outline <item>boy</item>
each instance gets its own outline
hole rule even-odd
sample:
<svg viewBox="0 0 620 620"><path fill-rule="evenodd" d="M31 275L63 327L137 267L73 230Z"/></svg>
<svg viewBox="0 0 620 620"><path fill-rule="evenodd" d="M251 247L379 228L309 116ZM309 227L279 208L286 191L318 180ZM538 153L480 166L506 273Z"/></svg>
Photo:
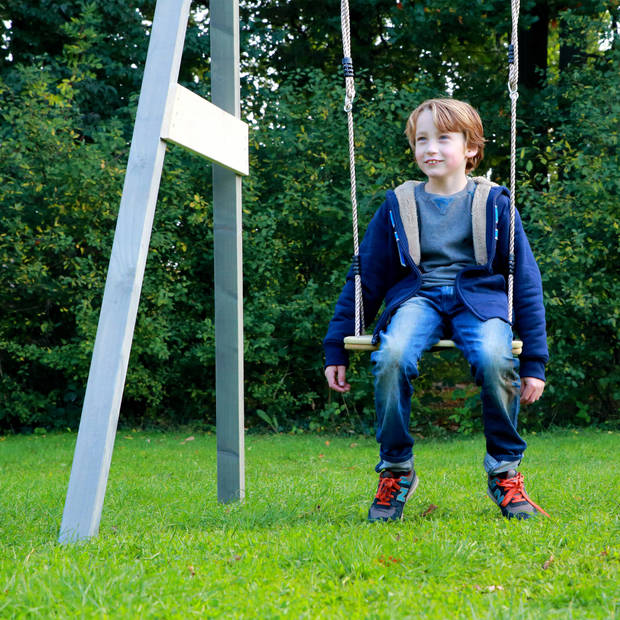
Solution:
<svg viewBox="0 0 620 620"><path fill-rule="evenodd" d="M427 178L426 183L408 181L388 194L370 223L360 249L365 318L372 322L383 300L386 305L373 334L380 339L380 349L371 355L375 380L375 401L377 416L377 440L380 444L379 485L368 515L369 522L401 519L404 505L419 483L413 464L413 439L408 430L412 393L421 354L442 338L452 338L470 363L476 383L480 385L486 446L484 466L488 476L487 492L506 518L526 519L544 511L530 500L523 487L523 475L517 472L526 444L516 430L519 403L530 404L539 399L545 386L545 365L548 359L541 277L517 213L515 225L514 321L524 345L519 361L512 356L512 331L508 316L507 287L510 218L508 190L481 177L467 177L483 158L484 140L481 118L469 104L452 99L429 99L417 107L407 120L406 133L418 165ZM342 337L354 333L354 283L351 269L324 341L326 360L325 374L330 388L342 393L350 390L346 377L347 356Z"/></svg>

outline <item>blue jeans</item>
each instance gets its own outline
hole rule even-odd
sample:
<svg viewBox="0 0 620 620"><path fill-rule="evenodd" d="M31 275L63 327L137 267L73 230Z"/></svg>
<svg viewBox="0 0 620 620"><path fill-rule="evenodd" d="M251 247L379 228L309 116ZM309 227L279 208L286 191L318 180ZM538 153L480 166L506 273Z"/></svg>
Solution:
<svg viewBox="0 0 620 620"><path fill-rule="evenodd" d="M408 429L413 391L412 382L418 375L418 362L422 354L443 337L451 337L469 362L477 385L482 387L481 396L486 449L484 465L487 472L497 472L518 466L527 445L516 431L520 396L519 360L512 355L512 331L510 325L500 319L480 320L459 301L453 286L442 286L420 291L397 310L385 332L381 333L381 348L371 355L375 380L375 400L377 416L377 440L380 444L380 462L377 466L377 471L388 468L399 469L411 469L413 465L413 439Z"/></svg>

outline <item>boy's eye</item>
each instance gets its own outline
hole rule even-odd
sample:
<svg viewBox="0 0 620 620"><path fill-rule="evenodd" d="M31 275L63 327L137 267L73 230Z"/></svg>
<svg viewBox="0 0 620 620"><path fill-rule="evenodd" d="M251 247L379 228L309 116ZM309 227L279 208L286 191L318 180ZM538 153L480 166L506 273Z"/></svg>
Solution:
<svg viewBox="0 0 620 620"><path fill-rule="evenodd" d="M442 140L446 140L450 139L450 136L446 134L443 134L438 137Z"/></svg>

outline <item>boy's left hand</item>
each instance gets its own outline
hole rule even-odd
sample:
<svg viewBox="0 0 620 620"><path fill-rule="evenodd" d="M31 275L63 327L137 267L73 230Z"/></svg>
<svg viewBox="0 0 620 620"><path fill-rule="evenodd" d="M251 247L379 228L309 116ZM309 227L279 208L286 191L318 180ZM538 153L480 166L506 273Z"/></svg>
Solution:
<svg viewBox="0 0 620 620"><path fill-rule="evenodd" d="M545 382L535 377L522 377L521 382L521 394L520 403L526 405L531 404L537 401L543 393L545 385Z"/></svg>

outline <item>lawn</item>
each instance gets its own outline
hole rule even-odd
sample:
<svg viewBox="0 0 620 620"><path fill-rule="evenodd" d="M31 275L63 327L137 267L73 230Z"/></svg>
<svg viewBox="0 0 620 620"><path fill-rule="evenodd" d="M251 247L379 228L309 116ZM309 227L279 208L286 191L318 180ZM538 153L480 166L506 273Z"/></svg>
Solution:
<svg viewBox="0 0 620 620"><path fill-rule="evenodd" d="M364 520L376 486L376 446L373 438L277 435L246 438L247 493L245 502L223 506L215 501L215 436L122 431L118 433L99 537L86 544L59 546L56 542L70 470L75 433L0 437L0 617L171 618L206 617L247 618L614 618L620 614L619 560L620 432L581 430L526 435L530 447L522 468L530 496L553 516L524 522L506 521L485 494L482 437L418 441L415 464L421 482L407 506L403 523L369 524Z"/></svg>

